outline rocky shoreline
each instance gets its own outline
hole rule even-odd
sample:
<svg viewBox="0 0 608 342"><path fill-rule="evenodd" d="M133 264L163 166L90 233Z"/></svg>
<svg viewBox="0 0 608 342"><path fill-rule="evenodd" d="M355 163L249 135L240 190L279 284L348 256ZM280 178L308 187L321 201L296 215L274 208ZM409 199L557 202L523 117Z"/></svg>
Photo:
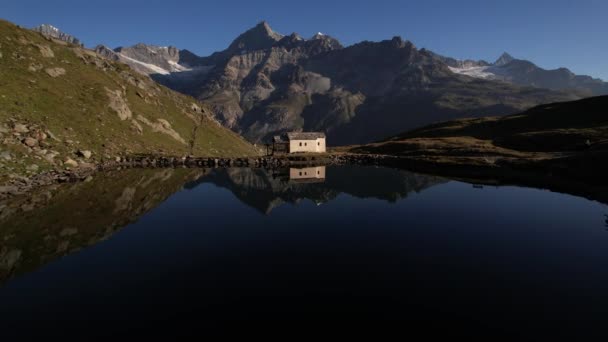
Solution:
<svg viewBox="0 0 608 342"><path fill-rule="evenodd" d="M329 153L320 155L288 155L240 158L214 158L189 156L185 157L173 157L142 155L121 157L71 169L47 171L30 177L16 177L0 187L0 199L29 192L39 187L60 183L86 181L94 177L97 172L116 170L127 168L219 168L240 167L274 169L289 167L354 165L366 166L379 166L406 169L410 171L460 179L467 182L493 185L504 184L531 186L577 195L608 203L608 193L600 178L588 174L584 175L577 173L575 167L568 167L556 162L522 160L515 158L507 158L489 163L474 159L454 159L440 160L429 158L396 156L376 154Z"/></svg>
<svg viewBox="0 0 608 342"><path fill-rule="evenodd" d="M15 176L0 187L0 199L13 195L22 194L39 187L59 183L84 181L100 172L125 168L175 168L179 167L198 168L215 168L244 167L274 169L288 167L343 165L351 164L356 165L386 165L388 159L395 159L389 156L375 155L322 154L324 155L290 155L238 158L214 158L189 156L185 157L173 157L142 155L121 157L96 163L90 163L63 170L57 169L44 172L29 177L23 176Z"/></svg>

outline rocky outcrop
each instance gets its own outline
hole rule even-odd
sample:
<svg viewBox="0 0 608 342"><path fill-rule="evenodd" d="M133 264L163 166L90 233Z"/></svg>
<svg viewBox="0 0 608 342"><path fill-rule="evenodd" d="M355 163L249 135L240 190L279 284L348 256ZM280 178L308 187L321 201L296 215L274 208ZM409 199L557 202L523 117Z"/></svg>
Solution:
<svg viewBox="0 0 608 342"><path fill-rule="evenodd" d="M179 134L179 133L174 130L169 122L163 119L157 119L155 123L138 114L137 120L145 124L152 129L153 132L157 132L165 134L183 144L186 144L186 142Z"/></svg>
<svg viewBox="0 0 608 342"><path fill-rule="evenodd" d="M54 78L65 75L66 74L66 70L64 68L60 68L58 67L56 68L49 68L45 69L45 72L50 76Z"/></svg>
<svg viewBox="0 0 608 342"><path fill-rule="evenodd" d="M32 30L40 33L45 36L54 38L61 41L71 44L82 46L84 45L80 40L73 36L64 32L53 26L48 24L43 24L32 29Z"/></svg>
<svg viewBox="0 0 608 342"><path fill-rule="evenodd" d="M121 120L129 120L132 116L132 112L123 96L122 92L119 90L114 91L110 89L105 88L107 95L109 99L109 103L108 105L112 110L116 112Z"/></svg>
<svg viewBox="0 0 608 342"><path fill-rule="evenodd" d="M47 45L43 45L39 44L37 46L39 50L41 55L45 58L54 58L54 53L52 49Z"/></svg>

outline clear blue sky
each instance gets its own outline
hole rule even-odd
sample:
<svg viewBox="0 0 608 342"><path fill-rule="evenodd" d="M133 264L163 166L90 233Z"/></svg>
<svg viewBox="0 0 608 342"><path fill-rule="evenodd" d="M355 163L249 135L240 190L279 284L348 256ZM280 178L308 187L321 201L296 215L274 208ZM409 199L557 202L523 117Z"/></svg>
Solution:
<svg viewBox="0 0 608 342"><path fill-rule="evenodd" d="M506 0L496 1L463 0L447 1L431 0L415 1L377 0L358 3L343 0L277 1L250 0L184 1L175 0L155 1L106 0L102 1L38 0L0 0L0 17L27 27L48 22L76 36L90 46L102 43L112 47L140 42L161 45L173 45L204 55L225 48L239 34L262 20L267 20L276 31L285 34L296 32L308 37L319 31L332 35L347 45L364 40L377 41L399 35L415 44L452 57L495 60L504 50L519 58L530 59L545 68L567 67L577 73L588 74L608 80L608 0Z"/></svg>

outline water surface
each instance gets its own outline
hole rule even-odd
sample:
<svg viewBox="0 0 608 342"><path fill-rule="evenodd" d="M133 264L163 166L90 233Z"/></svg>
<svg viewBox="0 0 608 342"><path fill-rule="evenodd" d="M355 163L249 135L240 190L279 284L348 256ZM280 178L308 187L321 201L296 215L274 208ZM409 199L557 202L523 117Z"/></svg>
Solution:
<svg viewBox="0 0 608 342"><path fill-rule="evenodd" d="M606 228L607 206L587 199L536 189L517 187L485 187L393 169L362 167L336 167L321 169L267 171L260 169L194 170L187 169L127 170L97 176L91 182L48 189L30 197L2 205L0 228L0 276L0 326L18 334L34 332L70 334L82 329L110 335L157 324L158 333L170 336L230 322L261 320L268 322L321 322L346 325L375 322L393 322L395 326L432 335L506 336L516 338L554 335L583 337L603 335L608 305L608 232ZM197 319L196 327L187 322Z"/></svg>

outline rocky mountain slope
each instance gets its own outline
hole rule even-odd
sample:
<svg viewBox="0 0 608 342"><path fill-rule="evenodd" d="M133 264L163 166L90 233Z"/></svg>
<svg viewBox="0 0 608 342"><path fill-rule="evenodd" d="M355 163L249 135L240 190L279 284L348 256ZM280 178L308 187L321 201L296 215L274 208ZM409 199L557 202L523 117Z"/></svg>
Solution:
<svg viewBox="0 0 608 342"><path fill-rule="evenodd" d="M176 93L137 73L124 64L112 62L89 50L28 30L22 29L5 21L0 21L0 142L0 175L2 179L41 172L45 169L88 166L102 160L128 154L149 153L179 156L191 154L204 156L249 155L256 154L257 150L239 136L223 127L211 117L210 110L192 98Z"/></svg>
<svg viewBox="0 0 608 342"><path fill-rule="evenodd" d="M436 55L435 56L449 66L451 71L460 74L483 79L504 81L513 84L558 90L575 90L588 96L597 95L608 95L608 82L604 82L599 79L595 79L589 76L575 74L566 68L561 68L553 70L546 70L527 60L517 59L506 53L505 53L493 63L489 63L484 61L475 61L467 60L463 61Z"/></svg>
<svg viewBox="0 0 608 342"><path fill-rule="evenodd" d="M292 130L321 130L327 132L330 145L369 142L437 121L494 114L511 114L542 103L579 98L577 94L521 87L500 82L473 78L455 73L448 64L429 51L417 49L413 44L398 37L383 42L364 42L344 48L336 39L320 33L307 40L295 33L285 36L274 32L265 21L236 38L226 50L215 53L207 57L190 57L187 64L176 61L175 55L181 56L183 50L174 50L173 57L163 54L160 61L151 56L162 56L152 47L141 45L130 48L128 57L136 61L123 60L136 69L142 69L140 63L152 64L165 70L161 72L144 71L160 83L209 103L223 124L254 142L265 141L274 134ZM170 70L167 66L175 63L189 70ZM140 58L133 50L144 51L145 57Z"/></svg>
<svg viewBox="0 0 608 342"><path fill-rule="evenodd" d="M200 63L200 58L191 53L186 50L180 50L173 46L163 47L143 44L142 42L131 47L119 47L115 49L111 49L103 45L98 45L95 49L96 53L104 57L114 61L119 61L130 66L139 73L147 75L168 75L172 73L176 73L188 71L193 71L193 67Z"/></svg>

